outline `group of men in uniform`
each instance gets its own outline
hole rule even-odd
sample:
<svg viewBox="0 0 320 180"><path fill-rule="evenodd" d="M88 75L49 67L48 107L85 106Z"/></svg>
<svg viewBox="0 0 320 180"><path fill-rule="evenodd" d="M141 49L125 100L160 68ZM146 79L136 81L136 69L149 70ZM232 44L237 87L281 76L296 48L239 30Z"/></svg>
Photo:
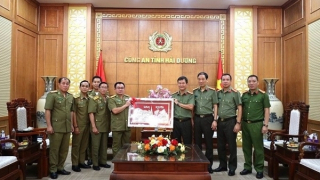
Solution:
<svg viewBox="0 0 320 180"><path fill-rule="evenodd" d="M247 80L249 90L244 92L242 96L239 92L231 87L231 83L232 79L231 75L226 73L221 76L221 82L222 89L217 91L211 87L207 86L208 74L204 72L200 72L197 76L199 87L195 88L192 93L187 90L188 79L184 76L179 77L177 81L179 90L171 95L174 100L174 125L172 137L185 144L192 144L192 133L194 130L194 143L202 150L202 139L204 139L206 149L205 155L209 161L208 170L209 173L227 171L229 176L234 176L237 165L237 144L236 140L238 132L242 129L242 146L245 159L244 168L239 174L246 175L252 173L252 146L255 150L255 160L254 167L257 173L255 178L259 179L263 178L263 166L264 162L263 145L263 133L268 132L269 112L270 104L268 95L263 91L257 88L259 84L257 75L250 75ZM213 136L215 129L217 132L219 167L212 169L213 157ZM230 154L228 162L227 160L227 146Z"/></svg>
<svg viewBox="0 0 320 180"><path fill-rule="evenodd" d="M244 175L252 173L252 146L255 150L255 158L254 167L257 173L256 178L263 179L263 165L264 161L263 148L263 134L268 131L269 112L270 104L268 95L258 88L259 83L257 75L250 75L247 80L249 90L245 92L241 96L239 92L231 87L232 78L230 74L222 74L222 89L217 91L207 85L208 73L200 72L197 76L199 87L195 88L192 93L187 90L188 79L184 76L178 77L177 82L179 90L171 95L174 100L174 125L172 137L185 144L192 144L192 134L194 130L194 143L202 150L202 137L204 140L206 149L205 154L210 163L208 167L208 173L227 171L229 176L234 176L237 165L237 145L236 140L237 134L242 128L242 146L245 159L244 168L239 174ZM58 90L50 92L47 97L45 107L45 114L50 142L50 153L49 157L50 171L50 177L55 180L59 174L66 175L71 174L63 168L68 152L70 132L73 132L72 147L72 170L79 173L82 168L90 168L92 158L93 170L100 170L100 167L111 168L107 161L107 151L108 133L112 132L113 143L111 148L115 156L124 143L130 143L131 130L128 126L128 108L131 104L131 98L124 94L125 85L122 81L114 84L116 94L110 97L108 95L108 84L102 81L98 75L92 79L94 89L89 91L90 83L85 80L80 83L80 94L73 96L67 92L71 81L65 77L60 78ZM212 170L213 156L213 132L217 130L219 167ZM88 153L88 163L84 164L87 149ZM227 144L230 156L227 162Z"/></svg>
<svg viewBox="0 0 320 180"><path fill-rule="evenodd" d="M94 76L92 80L94 89L89 92L90 84L87 80L80 81L80 93L74 96L67 92L70 85L70 80L65 77L60 78L58 82L59 89L48 93L45 106L45 114L47 125L47 133L49 134L50 144L49 160L50 176L53 179L58 179L58 174L67 175L71 174L63 168L68 152L70 137L70 132L73 132L71 156L72 164L72 170L76 172L80 172L82 168L91 168L91 161L94 170L100 170L100 167L108 168L112 167L107 162L107 152L108 134L112 131L113 142L112 146L113 156L117 153L124 143L130 143L130 129L127 125L128 111L128 106L132 103L128 96L124 94L125 86L124 82L118 82L114 84L116 95L108 97L108 83L102 82L100 76ZM87 164L85 164L86 151L88 158Z"/></svg>

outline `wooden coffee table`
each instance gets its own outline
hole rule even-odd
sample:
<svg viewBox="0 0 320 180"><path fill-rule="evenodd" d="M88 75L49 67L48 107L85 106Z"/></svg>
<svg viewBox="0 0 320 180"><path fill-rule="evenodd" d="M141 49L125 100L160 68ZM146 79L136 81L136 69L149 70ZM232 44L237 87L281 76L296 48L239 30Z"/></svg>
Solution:
<svg viewBox="0 0 320 180"><path fill-rule="evenodd" d="M295 171L297 167L297 164L299 164L299 148L289 148L286 146L282 144L276 144L276 151L273 160L273 176L274 180L278 180L279 178L279 174L278 169L279 171L279 162L284 164L288 164L289 168L289 180L293 180L294 179ZM304 158L310 158L314 157L315 151L311 149L306 149L304 152Z"/></svg>
<svg viewBox="0 0 320 180"><path fill-rule="evenodd" d="M204 155L196 145L187 145L187 153L175 156L149 155L142 155L135 153L131 153L131 144L127 144L122 147L112 161L114 164L114 170L110 176L110 180L124 179L137 180L155 180L159 179L190 180L211 180L211 177L207 170L209 162Z"/></svg>

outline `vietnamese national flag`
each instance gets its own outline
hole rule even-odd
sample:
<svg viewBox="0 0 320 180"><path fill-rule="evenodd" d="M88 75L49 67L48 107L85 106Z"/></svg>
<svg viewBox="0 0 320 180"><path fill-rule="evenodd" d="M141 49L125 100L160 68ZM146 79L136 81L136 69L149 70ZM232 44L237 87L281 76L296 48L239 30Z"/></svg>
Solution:
<svg viewBox="0 0 320 180"><path fill-rule="evenodd" d="M106 79L104 69L102 55L102 51L101 49L100 54L97 68L96 75L101 77L102 82L106 82Z"/></svg>
<svg viewBox="0 0 320 180"><path fill-rule="evenodd" d="M222 89L221 81L221 77L223 73L222 63L221 58L221 53L219 50L219 56L218 67L217 78L217 82L216 89L218 90Z"/></svg>

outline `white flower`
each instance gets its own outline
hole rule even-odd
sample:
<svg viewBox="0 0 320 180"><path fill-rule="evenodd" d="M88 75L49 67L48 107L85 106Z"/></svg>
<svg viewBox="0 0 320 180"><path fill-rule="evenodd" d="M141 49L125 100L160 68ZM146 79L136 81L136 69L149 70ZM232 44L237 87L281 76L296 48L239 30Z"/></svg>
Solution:
<svg viewBox="0 0 320 180"><path fill-rule="evenodd" d="M144 147L143 146L140 142L138 145L138 149L140 150Z"/></svg>
<svg viewBox="0 0 320 180"><path fill-rule="evenodd" d="M163 146L159 146L157 149L158 154L159 153L163 153L165 149L165 147Z"/></svg>
<svg viewBox="0 0 320 180"><path fill-rule="evenodd" d="M156 142L155 138L154 140L153 138L150 142L151 146L155 144Z"/></svg>
<svg viewBox="0 0 320 180"><path fill-rule="evenodd" d="M177 146L181 147L183 145L180 143L179 142Z"/></svg>
<svg viewBox="0 0 320 180"><path fill-rule="evenodd" d="M183 152L185 151L185 146L183 144L180 149L182 153Z"/></svg>

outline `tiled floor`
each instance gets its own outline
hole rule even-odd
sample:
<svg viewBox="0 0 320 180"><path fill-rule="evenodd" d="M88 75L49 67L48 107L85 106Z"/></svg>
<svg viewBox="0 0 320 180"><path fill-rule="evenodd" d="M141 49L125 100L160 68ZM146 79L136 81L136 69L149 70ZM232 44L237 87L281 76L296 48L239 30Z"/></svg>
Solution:
<svg viewBox="0 0 320 180"><path fill-rule="evenodd" d="M70 152L69 150L69 154L65 164L65 168L67 171L71 171L71 175L65 176L61 175L57 178L60 180L84 180L88 179L93 180L108 180L111 172L112 172L113 168L113 164L109 161L108 160L108 164L112 164L110 169L103 168L102 167L100 171L95 171L91 169L84 169L83 168L81 172L73 172L71 169L71 165ZM257 175L255 171L251 174L243 176L239 174L240 170L241 172L243 168L244 157L243 156L242 149L238 147L238 168L236 171L236 175L231 177L227 175L227 172L222 172L214 173L211 175L211 179L226 180L252 180L256 179L255 175ZM36 166L31 166L33 167L28 167L27 178L29 180L35 180L36 178ZM288 169L284 167L281 166L279 171L280 173L280 179L282 180L286 180L288 179L287 172L288 174ZM268 180L272 179L267 176L267 163L265 162L264 176L263 180ZM212 167L214 168L218 167L219 163L216 156L215 155L215 160ZM45 180L50 179L49 177L48 177L41 178ZM214 154L216 154L217 153L215 149Z"/></svg>

